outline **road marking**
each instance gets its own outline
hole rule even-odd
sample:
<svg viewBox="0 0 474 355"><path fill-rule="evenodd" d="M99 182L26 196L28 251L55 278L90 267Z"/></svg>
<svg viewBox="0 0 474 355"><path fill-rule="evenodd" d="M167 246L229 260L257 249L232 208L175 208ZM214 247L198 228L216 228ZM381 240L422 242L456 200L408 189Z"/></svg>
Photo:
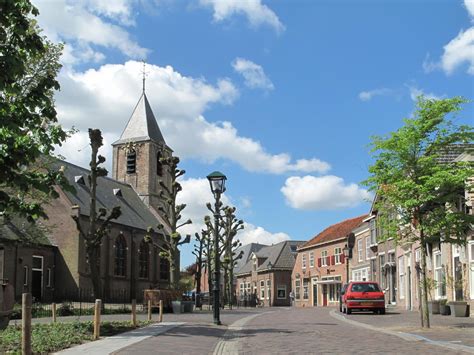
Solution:
<svg viewBox="0 0 474 355"><path fill-rule="evenodd" d="M334 310L330 311L330 315L334 318L356 326L379 332L389 335L393 335L403 339L407 341L423 341L432 345L447 348L451 350L462 351L469 353L474 354L474 348L466 345L460 345L445 341L438 341L427 338L420 335L391 330L380 328L364 323L348 319L344 316L338 313Z"/></svg>
<svg viewBox="0 0 474 355"><path fill-rule="evenodd" d="M239 339L242 335L240 333L246 323L259 316L266 314L272 313L275 311L268 311L270 312L265 312L251 315L240 319L231 324L228 328L221 341L219 341L214 349L213 355L235 355L239 354L240 348Z"/></svg>

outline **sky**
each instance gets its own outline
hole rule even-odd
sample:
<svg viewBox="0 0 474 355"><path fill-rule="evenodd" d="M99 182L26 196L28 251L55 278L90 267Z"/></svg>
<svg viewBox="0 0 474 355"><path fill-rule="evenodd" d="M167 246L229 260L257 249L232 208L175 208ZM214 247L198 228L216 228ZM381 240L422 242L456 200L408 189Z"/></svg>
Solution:
<svg viewBox="0 0 474 355"><path fill-rule="evenodd" d="M213 200L206 177L212 171L219 170L228 177L224 203L237 207L237 217L245 221L245 229L238 235L241 242L277 243L286 239L307 240L334 223L369 212L372 195L361 182L367 178L370 164L369 144L373 135L384 135L399 128L413 112L416 97L422 94L430 98L463 97L474 100L474 0L290 0L269 1L265 0L82 0L32 0L40 12L38 22L50 40L65 43L59 80L62 89L55 96L59 120L65 128L75 127L79 131L57 150L70 162L87 167L89 155L87 128L100 128L105 136L101 153L111 162L111 143L119 138L141 94L143 69L142 60L146 61L146 93L166 142L181 159L181 168L186 169L179 201L187 204L183 217L194 221L182 233L200 232L207 210L204 204ZM474 108L472 103L453 119L459 124L473 123ZM194 261L190 243L182 248L182 268Z"/></svg>

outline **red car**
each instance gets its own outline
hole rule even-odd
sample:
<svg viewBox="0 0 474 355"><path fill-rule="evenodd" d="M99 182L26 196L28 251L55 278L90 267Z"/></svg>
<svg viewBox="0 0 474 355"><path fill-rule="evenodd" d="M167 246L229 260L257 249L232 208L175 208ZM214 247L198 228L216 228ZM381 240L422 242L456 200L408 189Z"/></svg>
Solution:
<svg viewBox="0 0 474 355"><path fill-rule="evenodd" d="M385 304L384 295L377 282L358 282L354 281L349 283L342 296L342 310L344 313L351 314L353 310L365 311L373 311L374 313L385 314Z"/></svg>

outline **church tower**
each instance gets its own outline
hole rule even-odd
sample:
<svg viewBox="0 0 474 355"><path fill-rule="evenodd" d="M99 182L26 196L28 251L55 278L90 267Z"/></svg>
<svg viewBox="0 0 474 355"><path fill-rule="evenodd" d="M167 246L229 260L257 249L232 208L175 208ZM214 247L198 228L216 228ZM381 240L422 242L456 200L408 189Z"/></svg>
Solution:
<svg viewBox="0 0 474 355"><path fill-rule="evenodd" d="M127 124L120 137L120 139L113 143L113 168L112 177L116 180L125 182L131 185L147 205L159 212L159 207L163 205L160 196L160 180L169 186L171 182L167 167L161 164L160 158L165 157L170 157L173 151L167 145L159 128L143 87L142 94Z"/></svg>

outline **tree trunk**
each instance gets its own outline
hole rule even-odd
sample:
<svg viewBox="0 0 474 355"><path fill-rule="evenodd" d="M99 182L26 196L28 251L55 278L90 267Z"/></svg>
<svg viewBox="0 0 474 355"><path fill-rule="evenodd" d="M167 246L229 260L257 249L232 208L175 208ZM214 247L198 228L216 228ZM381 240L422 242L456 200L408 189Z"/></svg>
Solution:
<svg viewBox="0 0 474 355"><path fill-rule="evenodd" d="M428 288L426 270L426 244L425 239L424 232L422 227L420 227L420 233L421 255L421 273L423 292L421 302L422 300L422 305L421 309L423 317L422 327L430 328L430 324L428 304Z"/></svg>
<svg viewBox="0 0 474 355"><path fill-rule="evenodd" d="M233 258L231 258L231 266L229 270L229 274L228 281L229 285L230 303L230 309L232 309L234 299L233 280L233 264L234 266Z"/></svg>
<svg viewBox="0 0 474 355"><path fill-rule="evenodd" d="M87 256L88 254L89 263L90 275L92 283L94 299L102 299L101 275L100 274L100 260L98 250L99 246L97 247L92 247L86 248Z"/></svg>

